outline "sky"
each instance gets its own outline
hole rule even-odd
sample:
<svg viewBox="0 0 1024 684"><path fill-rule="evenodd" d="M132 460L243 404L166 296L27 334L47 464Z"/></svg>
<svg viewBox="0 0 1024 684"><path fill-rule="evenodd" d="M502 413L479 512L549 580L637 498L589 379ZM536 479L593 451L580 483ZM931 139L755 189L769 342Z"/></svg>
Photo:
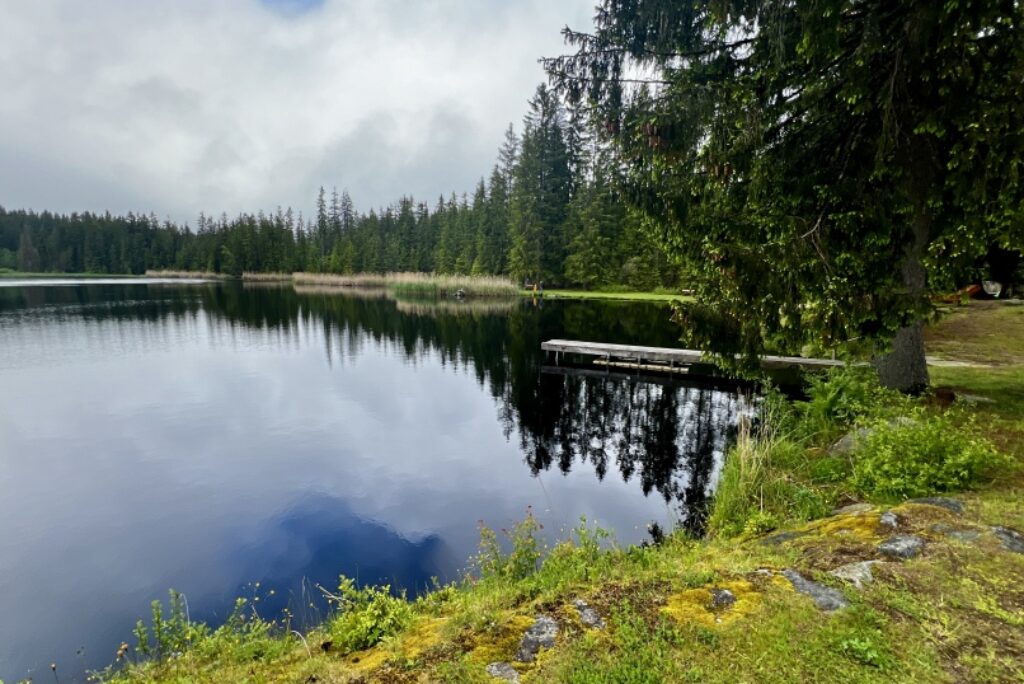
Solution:
<svg viewBox="0 0 1024 684"><path fill-rule="evenodd" d="M537 58L564 52L560 28L589 29L595 0L148 0L0 0L0 206L52 211L143 212L192 223L200 211L215 215L291 206L309 212L320 186L347 189L361 212L410 194L434 204L439 194L471 192L479 178L489 174L509 122L519 125L535 87L545 79Z"/></svg>

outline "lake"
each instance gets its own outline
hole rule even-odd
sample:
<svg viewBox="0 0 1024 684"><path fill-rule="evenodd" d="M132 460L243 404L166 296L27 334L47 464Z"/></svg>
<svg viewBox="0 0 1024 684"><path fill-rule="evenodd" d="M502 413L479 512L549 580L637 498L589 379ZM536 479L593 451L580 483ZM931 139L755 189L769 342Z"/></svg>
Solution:
<svg viewBox="0 0 1024 684"><path fill-rule="evenodd" d="M478 541L478 523L505 529L533 510L553 544L583 517L613 532L620 545L643 542L650 524L698 528L745 398L734 389L597 371L594 367L549 367L539 344L550 337L678 347L668 306L633 302L397 300L378 291L337 293L263 284L118 281L0 282L0 680L50 679L49 663L57 662L62 682L84 681L84 671L108 665L152 599L165 598L171 586L185 593L192 619L223 619L236 596L261 597L260 615L273 618L289 605L300 623L310 624L327 610L316 585L335 588L339 573L415 591L462 576Z"/></svg>

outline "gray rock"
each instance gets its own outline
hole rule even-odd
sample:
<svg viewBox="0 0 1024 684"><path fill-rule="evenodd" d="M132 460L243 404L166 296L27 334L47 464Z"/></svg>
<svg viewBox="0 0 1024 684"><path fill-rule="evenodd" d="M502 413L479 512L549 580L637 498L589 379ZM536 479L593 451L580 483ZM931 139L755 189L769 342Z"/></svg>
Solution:
<svg viewBox="0 0 1024 684"><path fill-rule="evenodd" d="M850 454L858 447L861 442L871 434L872 430L866 427L861 427L848 433L834 443L829 449L829 455L845 456ZM905 426L913 424L914 420L906 416L901 416L888 421L890 426Z"/></svg>
<svg viewBox="0 0 1024 684"><path fill-rule="evenodd" d="M1024 535L1014 529L1000 526L992 527L993 532L1007 550L1017 553L1024 553Z"/></svg>
<svg viewBox="0 0 1024 684"><path fill-rule="evenodd" d="M979 531L968 529L953 529L948 532L947 536L960 542L971 543L978 541L981 535Z"/></svg>
<svg viewBox="0 0 1024 684"><path fill-rule="evenodd" d="M586 626L591 628L602 629L605 627L605 622L597 612L581 599L576 599L574 604L580 616L581 622Z"/></svg>
<svg viewBox="0 0 1024 684"><path fill-rule="evenodd" d="M878 545L878 551L884 555L890 558L903 560L913 558L919 555L923 549L924 545L924 541L920 538L912 535L899 535L890 538Z"/></svg>
<svg viewBox="0 0 1024 684"><path fill-rule="evenodd" d="M964 509L963 504L959 501L946 497L923 497L909 500L907 503L929 505L943 508L957 514L962 514Z"/></svg>
<svg viewBox="0 0 1024 684"><path fill-rule="evenodd" d="M946 523L937 523L930 526L929 530L934 533L943 535L958 541L965 542L975 542L980 538L980 534L977 530L962 528L956 528Z"/></svg>
<svg viewBox="0 0 1024 684"><path fill-rule="evenodd" d="M864 561L847 564L830 571L831 575L850 583L859 590L873 581L872 567L881 561Z"/></svg>
<svg viewBox="0 0 1024 684"><path fill-rule="evenodd" d="M735 595L729 589L711 589L711 610L721 610L732 606L737 600Z"/></svg>
<svg viewBox="0 0 1024 684"><path fill-rule="evenodd" d="M509 663L503 662L496 662L488 665L486 669L487 673L491 676L514 684L519 684L520 678L518 673Z"/></svg>
<svg viewBox="0 0 1024 684"><path fill-rule="evenodd" d="M800 531L786 531L763 538L760 543L764 545L778 545L791 540L805 536L809 533Z"/></svg>
<svg viewBox="0 0 1024 684"><path fill-rule="evenodd" d="M531 627L525 633L521 640L517 656L518 662L532 662L540 650L554 647L558 631L558 624L553 618L546 616L539 616Z"/></svg>
<svg viewBox="0 0 1024 684"><path fill-rule="evenodd" d="M873 508L869 503L855 503L833 510L831 515L855 515L870 512Z"/></svg>
<svg viewBox="0 0 1024 684"><path fill-rule="evenodd" d="M899 521L898 517L893 511L887 511L880 516L880 524L894 529L898 527Z"/></svg>
<svg viewBox="0 0 1024 684"><path fill-rule="evenodd" d="M842 456L851 454L856 448L859 442L870 434L870 429L862 427L848 433L835 442L828 450L830 455Z"/></svg>
<svg viewBox="0 0 1024 684"><path fill-rule="evenodd" d="M781 572L790 582L797 592L810 596L819 609L829 612L847 607L850 603L841 592L835 589L807 579L794 570L786 569Z"/></svg>

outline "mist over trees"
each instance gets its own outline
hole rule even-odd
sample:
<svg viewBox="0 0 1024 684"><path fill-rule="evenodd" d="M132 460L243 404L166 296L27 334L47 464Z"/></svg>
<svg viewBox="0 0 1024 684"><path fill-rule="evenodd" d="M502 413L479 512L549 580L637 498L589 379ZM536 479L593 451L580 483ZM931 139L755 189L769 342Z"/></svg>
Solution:
<svg viewBox="0 0 1024 684"><path fill-rule="evenodd" d="M586 114L580 108L569 111L555 92L541 84L532 98L519 134L510 123L493 168L471 191L439 197L432 203L405 195L389 206L358 212L348 192L321 188L312 213L306 216L290 208L233 217L200 215L194 225L179 225L152 215L68 214L0 209L0 268L29 272L143 273L146 269L168 269L224 273L301 271L335 273L414 271L480 275L505 274L519 281L592 288L608 285L625 285L637 288L678 285L679 274L619 198L622 172L608 143L600 143Z"/></svg>

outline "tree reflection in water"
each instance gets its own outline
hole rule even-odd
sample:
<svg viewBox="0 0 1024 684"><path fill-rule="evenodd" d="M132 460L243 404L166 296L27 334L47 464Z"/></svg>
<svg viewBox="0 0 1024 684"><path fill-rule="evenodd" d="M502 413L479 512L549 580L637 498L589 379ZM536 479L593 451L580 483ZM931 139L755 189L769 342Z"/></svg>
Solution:
<svg viewBox="0 0 1024 684"><path fill-rule="evenodd" d="M545 360L539 344L545 339L560 338L673 347L678 337L667 306L640 302L492 300L397 300L382 291L361 292L262 284L221 283L192 286L129 285L68 288L0 288L0 312L15 318L39 307L58 307L88 319L158 319L208 316L266 332L284 346L322 341L329 365L357 363L365 345L384 345L414 365L426 354L438 355L444 364L470 371L494 398L507 437L519 440L526 464L535 475L555 467L566 474L578 463L589 463L602 480L613 467L627 481L637 480L646 495L656 491L675 510L680 523L696 533L704 523L704 513L739 415L749 403L735 387L700 385L662 378L640 378L621 373L579 372L542 373Z"/></svg>

